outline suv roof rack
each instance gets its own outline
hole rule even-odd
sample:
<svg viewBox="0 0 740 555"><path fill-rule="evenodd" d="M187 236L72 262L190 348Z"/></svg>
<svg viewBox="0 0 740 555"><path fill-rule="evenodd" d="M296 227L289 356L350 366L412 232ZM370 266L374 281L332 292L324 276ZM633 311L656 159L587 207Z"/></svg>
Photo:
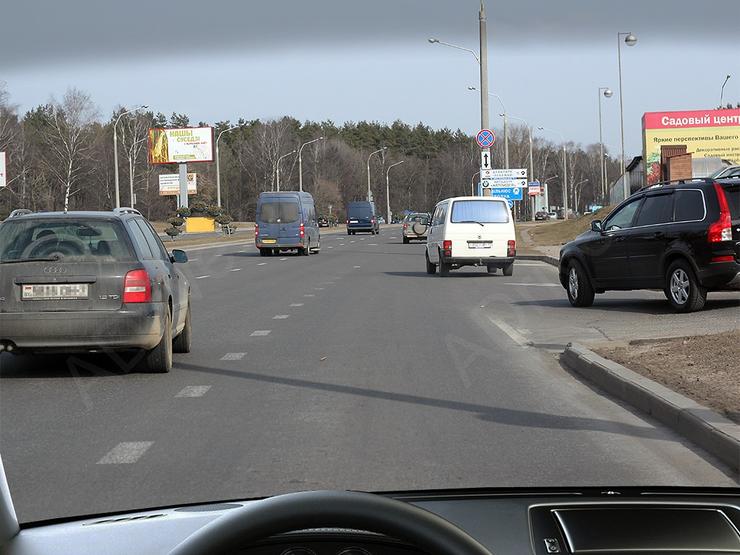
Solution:
<svg viewBox="0 0 740 555"><path fill-rule="evenodd" d="M645 191L663 187L672 186L694 182L704 182L711 181L711 178L707 177L696 177L696 178L667 181L657 183L650 185L645 186L641 188L633 194Z"/></svg>
<svg viewBox="0 0 740 555"><path fill-rule="evenodd" d="M130 207L122 207L118 208L114 208L112 213L119 215L128 214L132 214L141 215L140 211Z"/></svg>
<svg viewBox="0 0 740 555"><path fill-rule="evenodd" d="M9 214L8 219L33 213L33 211L29 209L15 209Z"/></svg>

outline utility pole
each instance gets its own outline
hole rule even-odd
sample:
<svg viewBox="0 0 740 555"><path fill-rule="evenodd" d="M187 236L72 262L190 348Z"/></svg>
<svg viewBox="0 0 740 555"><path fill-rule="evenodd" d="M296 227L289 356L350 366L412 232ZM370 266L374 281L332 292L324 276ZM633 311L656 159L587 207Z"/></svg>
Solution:
<svg viewBox="0 0 740 555"><path fill-rule="evenodd" d="M389 172L392 167L402 164L405 161L403 160L390 165L387 169L386 174L386 206L387 218L386 223L389 224L391 223L391 214L390 201L389 176Z"/></svg>
<svg viewBox="0 0 740 555"><path fill-rule="evenodd" d="M295 149L279 157L276 164L276 188L277 192L280 192L280 163L282 159L295 153L297 153Z"/></svg>
<svg viewBox="0 0 740 555"><path fill-rule="evenodd" d="M388 147L383 147L379 149L370 153L367 160L367 199L369 202L373 201L371 186L370 167L370 161L373 155L385 151Z"/></svg>

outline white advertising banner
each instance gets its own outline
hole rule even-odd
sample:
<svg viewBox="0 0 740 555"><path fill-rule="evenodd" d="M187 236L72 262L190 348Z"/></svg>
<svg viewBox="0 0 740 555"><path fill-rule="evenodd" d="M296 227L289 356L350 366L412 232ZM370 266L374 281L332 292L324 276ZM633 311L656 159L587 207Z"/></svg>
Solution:
<svg viewBox="0 0 740 555"><path fill-rule="evenodd" d="M149 159L151 164L165 164L199 162L213 162L213 127L199 127L197 128L176 128L172 129L154 128L149 129Z"/></svg>
<svg viewBox="0 0 740 555"><path fill-rule="evenodd" d="M179 174L161 174L159 177L159 196L176 196L180 194ZM187 179L188 195L193 195L197 194L197 177L196 173L187 173Z"/></svg>

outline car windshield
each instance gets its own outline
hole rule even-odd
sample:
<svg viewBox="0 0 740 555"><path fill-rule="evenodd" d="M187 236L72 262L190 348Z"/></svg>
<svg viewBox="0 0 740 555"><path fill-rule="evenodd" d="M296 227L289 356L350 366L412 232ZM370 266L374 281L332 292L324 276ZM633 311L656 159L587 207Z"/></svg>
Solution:
<svg viewBox="0 0 740 555"><path fill-rule="evenodd" d="M740 177L707 177L718 168L731 173L740 169L740 0L383 0L117 1L7 0L0 11L0 464L21 523L160 508L252 499L299 491L438 492L452 499L464 492L555 489L572 494L634 491L648 499L653 487L737 488L740 479ZM0 470L0 554L3 546L4 480ZM194 522L208 514L176 512ZM111 522L90 530L124 530ZM177 527L169 517L149 521Z"/></svg>

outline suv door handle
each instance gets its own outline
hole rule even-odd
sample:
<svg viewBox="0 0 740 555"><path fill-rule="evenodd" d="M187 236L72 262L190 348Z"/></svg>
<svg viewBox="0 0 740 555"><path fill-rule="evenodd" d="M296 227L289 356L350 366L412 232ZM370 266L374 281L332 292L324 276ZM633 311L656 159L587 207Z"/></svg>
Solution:
<svg viewBox="0 0 740 555"><path fill-rule="evenodd" d="M664 233L660 231L656 231L654 234L654 237L657 238L662 238L666 235Z"/></svg>
<svg viewBox="0 0 740 555"><path fill-rule="evenodd" d="M617 236L615 239L615 241L620 242L624 241L627 238L624 236Z"/></svg>

